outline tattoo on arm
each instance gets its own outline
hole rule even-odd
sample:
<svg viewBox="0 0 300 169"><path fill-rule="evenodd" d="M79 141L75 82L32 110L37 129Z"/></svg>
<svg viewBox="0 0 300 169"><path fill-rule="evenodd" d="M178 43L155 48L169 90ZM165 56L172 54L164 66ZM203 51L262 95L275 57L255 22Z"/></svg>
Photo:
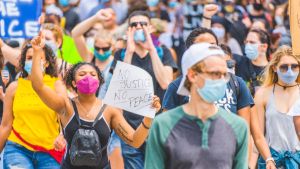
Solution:
<svg viewBox="0 0 300 169"><path fill-rule="evenodd" d="M120 135L121 138L125 139L125 141L129 143L133 142L134 141L129 138L128 137L128 133L121 124L118 124L117 131Z"/></svg>

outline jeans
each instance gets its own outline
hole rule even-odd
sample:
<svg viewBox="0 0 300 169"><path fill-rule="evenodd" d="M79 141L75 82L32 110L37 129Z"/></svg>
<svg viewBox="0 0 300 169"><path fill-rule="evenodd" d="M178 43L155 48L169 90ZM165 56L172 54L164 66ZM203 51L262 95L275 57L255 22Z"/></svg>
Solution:
<svg viewBox="0 0 300 169"><path fill-rule="evenodd" d="M56 160L49 155L49 154L41 152L37 152L31 151L20 145L10 141L7 141L5 148L4 153L3 169L58 169L60 168L60 164L56 162Z"/></svg>
<svg viewBox="0 0 300 169"><path fill-rule="evenodd" d="M124 165L125 169L144 169L145 151L145 143L139 148L137 149L132 147L128 145L124 142L121 140L122 155L124 160Z"/></svg>

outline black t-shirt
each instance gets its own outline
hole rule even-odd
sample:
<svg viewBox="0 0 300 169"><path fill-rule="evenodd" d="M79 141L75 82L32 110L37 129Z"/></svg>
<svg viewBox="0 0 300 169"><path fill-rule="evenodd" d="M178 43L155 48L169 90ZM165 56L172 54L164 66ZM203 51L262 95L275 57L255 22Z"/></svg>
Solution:
<svg viewBox="0 0 300 169"><path fill-rule="evenodd" d="M152 64L151 57L148 52L147 57L141 58L139 57L137 53L133 53L131 64L133 65L141 68L148 72L151 76L153 80L154 94L158 96L162 102L165 91L160 86L155 76ZM128 123L135 129L138 127L141 122L143 118L143 116L138 115L125 111L124 112L124 116ZM163 65L172 67L173 69L177 70L177 67L174 61L170 52L166 47L162 47L163 51L163 55L161 58ZM116 52L114 56L115 60L122 61L123 61L121 58L122 50L120 50ZM115 62L112 66L113 70L115 66Z"/></svg>
<svg viewBox="0 0 300 169"><path fill-rule="evenodd" d="M262 78L261 78L263 70L264 70L265 66L257 66L252 63L251 60L243 56L238 56L233 58L237 61L236 66L236 75L240 77L246 82L248 87L249 87L252 94L253 96L255 92L257 89L262 83Z"/></svg>
<svg viewBox="0 0 300 169"><path fill-rule="evenodd" d="M70 9L65 12L64 13L64 17L66 18L66 22L65 29L69 32L73 31L72 30L80 21L78 14L71 8L72 9Z"/></svg>

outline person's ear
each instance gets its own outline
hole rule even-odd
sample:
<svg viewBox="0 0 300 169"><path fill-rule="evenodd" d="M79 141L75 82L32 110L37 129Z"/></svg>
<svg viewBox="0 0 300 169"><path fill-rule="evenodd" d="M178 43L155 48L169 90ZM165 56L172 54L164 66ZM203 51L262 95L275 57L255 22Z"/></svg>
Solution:
<svg viewBox="0 0 300 169"><path fill-rule="evenodd" d="M275 73L277 73L277 69L275 65L273 65L272 68Z"/></svg>
<svg viewBox="0 0 300 169"><path fill-rule="evenodd" d="M77 88L76 83L73 79L72 84L72 86L75 88Z"/></svg>
<svg viewBox="0 0 300 169"><path fill-rule="evenodd" d="M191 69L188 69L187 75L186 75L188 80L192 83L195 83L197 80L196 75L197 77L197 73Z"/></svg>

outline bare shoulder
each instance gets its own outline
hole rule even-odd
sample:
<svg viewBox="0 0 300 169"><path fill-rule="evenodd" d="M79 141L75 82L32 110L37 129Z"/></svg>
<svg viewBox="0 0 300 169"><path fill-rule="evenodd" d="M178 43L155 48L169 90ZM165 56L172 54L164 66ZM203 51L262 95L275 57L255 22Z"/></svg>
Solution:
<svg viewBox="0 0 300 169"><path fill-rule="evenodd" d="M16 90L18 86L18 82L17 81L13 81L15 82L10 83L8 87L6 89L6 94L14 95Z"/></svg>
<svg viewBox="0 0 300 169"><path fill-rule="evenodd" d="M261 87L260 87L258 91L255 94L255 102L259 102L264 103L268 101L266 100L268 100L271 93L273 89L273 86L263 86Z"/></svg>

